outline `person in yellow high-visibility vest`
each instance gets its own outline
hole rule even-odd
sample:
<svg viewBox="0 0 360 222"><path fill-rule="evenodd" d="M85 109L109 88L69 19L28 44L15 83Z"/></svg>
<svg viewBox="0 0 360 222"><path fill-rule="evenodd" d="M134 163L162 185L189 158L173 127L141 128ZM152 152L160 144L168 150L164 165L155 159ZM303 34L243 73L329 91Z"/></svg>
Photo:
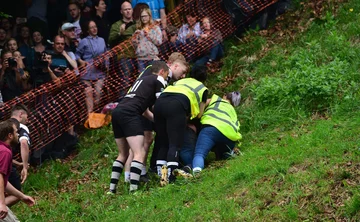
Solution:
<svg viewBox="0 0 360 222"><path fill-rule="evenodd" d="M206 80L206 70L203 72L198 72L193 75L192 78L185 78L175 82L173 86L168 86L163 92L155 104L154 109L154 118L156 135L155 144L159 149L156 164L158 173L161 177L160 185L164 186L171 182L175 181L174 170L178 168L179 152L183 145L186 126L189 119L200 118L203 113L207 99L208 90L202 82Z"/></svg>
<svg viewBox="0 0 360 222"><path fill-rule="evenodd" d="M240 131L240 124L238 120L236 112L234 108L239 105L241 98L241 94L238 92L232 92L223 96L223 98L213 94L212 98L207 101L207 106L201 119L202 128L199 134L196 144L192 166L194 174L199 173L204 167L204 161L209 152L215 147L215 152L218 158L220 159L229 157L232 153L236 142L242 138Z"/></svg>

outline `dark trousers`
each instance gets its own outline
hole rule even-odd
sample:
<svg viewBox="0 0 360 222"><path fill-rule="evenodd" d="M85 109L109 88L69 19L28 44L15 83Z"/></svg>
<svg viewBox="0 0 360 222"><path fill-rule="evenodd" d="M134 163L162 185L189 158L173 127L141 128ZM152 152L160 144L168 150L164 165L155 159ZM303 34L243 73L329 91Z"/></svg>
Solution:
<svg viewBox="0 0 360 222"><path fill-rule="evenodd" d="M160 97L157 101L154 108L154 115L156 135L155 140L155 146L157 150L158 148L157 160L165 160L168 162L179 162L179 152L183 145L187 119L187 114L181 103L177 100L170 97L166 97L162 98Z"/></svg>

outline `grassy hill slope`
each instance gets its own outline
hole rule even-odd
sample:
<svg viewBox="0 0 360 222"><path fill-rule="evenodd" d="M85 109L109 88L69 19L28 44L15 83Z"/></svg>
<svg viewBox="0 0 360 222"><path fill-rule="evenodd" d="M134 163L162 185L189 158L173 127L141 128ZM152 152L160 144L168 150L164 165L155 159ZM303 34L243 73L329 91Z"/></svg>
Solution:
<svg viewBox="0 0 360 222"><path fill-rule="evenodd" d="M227 42L228 51L222 72L211 77L207 84L212 92L220 93L241 88L244 100L238 110L242 126L243 141L240 148L241 154L226 162L214 162L211 154L208 159L210 163L200 178L190 180L180 179L175 184L160 188L155 180L143 186L134 196L127 193L128 185L120 185L119 193L112 197L104 195L108 187L112 161L117 153L110 126L100 130L88 131L81 139L79 153L70 160L47 162L42 168L31 174L24 187L26 192L36 197L38 203L32 209L20 204L12 209L22 220L33 221L117 221L121 220L154 221L257 221L330 220L358 221L360 217L360 177L359 144L360 122L359 99L360 5L355 0L346 2L328 1L318 5L310 1L297 5L297 9L282 16L267 30L250 32L241 39L232 39Z"/></svg>

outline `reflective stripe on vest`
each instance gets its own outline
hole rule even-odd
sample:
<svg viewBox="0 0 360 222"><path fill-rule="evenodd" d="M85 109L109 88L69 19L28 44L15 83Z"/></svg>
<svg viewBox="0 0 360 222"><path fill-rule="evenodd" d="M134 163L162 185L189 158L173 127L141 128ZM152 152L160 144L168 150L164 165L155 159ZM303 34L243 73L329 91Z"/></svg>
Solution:
<svg viewBox="0 0 360 222"><path fill-rule="evenodd" d="M242 138L242 137L239 131L240 126L235 109L229 102L216 95L213 95L210 102L201 118L201 123L206 125L210 125L214 127L218 130L225 136L232 141L236 141Z"/></svg>
<svg viewBox="0 0 360 222"><path fill-rule="evenodd" d="M192 119L196 117L200 112L200 106L199 108L204 93L207 89L202 83L195 79L191 78L185 78L176 82L171 86L167 87L163 92L164 93L179 93L184 95L189 99L190 103L191 114L190 119Z"/></svg>
<svg viewBox="0 0 360 222"><path fill-rule="evenodd" d="M188 88L194 92L196 97L197 102L200 103L201 101L201 97L200 99L199 92L204 88L206 87L202 84L195 88L192 87L186 84L180 83L182 84L176 84L179 85L184 86Z"/></svg>
<svg viewBox="0 0 360 222"><path fill-rule="evenodd" d="M235 125L231 122L225 119L219 117L214 114L208 113L205 112L209 109L208 108L226 115L227 116L231 119L231 117L228 113L224 111L219 109L220 103L223 102L224 102L221 97L218 97L217 100L210 104L209 105L207 109L205 110L204 115L207 115L224 122L228 124L233 128L235 132L237 132L239 127L238 123L238 119L235 124ZM215 102L215 106L213 107L210 106L214 104Z"/></svg>

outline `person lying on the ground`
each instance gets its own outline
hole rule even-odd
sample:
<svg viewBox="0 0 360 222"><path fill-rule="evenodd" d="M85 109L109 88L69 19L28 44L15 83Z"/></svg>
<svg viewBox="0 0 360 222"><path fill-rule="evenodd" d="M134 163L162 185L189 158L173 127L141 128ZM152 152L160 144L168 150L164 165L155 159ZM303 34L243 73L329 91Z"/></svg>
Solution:
<svg viewBox="0 0 360 222"><path fill-rule="evenodd" d="M201 120L202 128L199 134L197 141L192 164L194 174L200 173L204 167L204 161L209 152L214 149L217 159L224 159L228 158L232 155L236 142L242 138L240 132L240 124L234 107L239 105L241 98L241 94L237 92L226 93L222 98L214 94L207 102L207 106Z"/></svg>

